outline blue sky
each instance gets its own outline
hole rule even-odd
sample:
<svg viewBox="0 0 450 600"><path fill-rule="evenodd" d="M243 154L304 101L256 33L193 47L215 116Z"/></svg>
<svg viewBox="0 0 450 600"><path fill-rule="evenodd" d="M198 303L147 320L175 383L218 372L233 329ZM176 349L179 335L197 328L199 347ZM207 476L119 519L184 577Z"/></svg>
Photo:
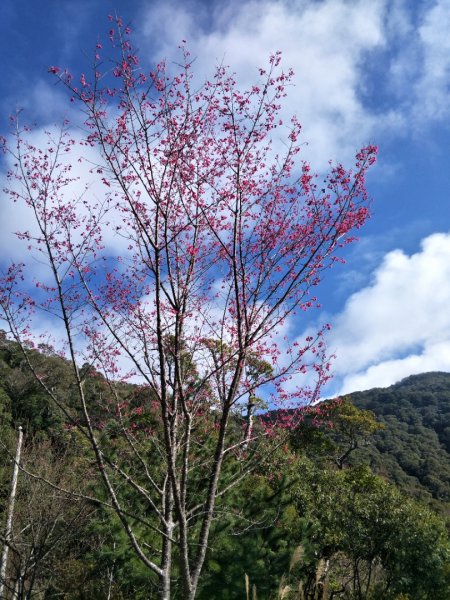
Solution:
<svg viewBox="0 0 450 600"><path fill-rule="evenodd" d="M72 111L65 94L47 73L48 65L68 66L73 72L85 71L98 35L108 30L107 14L115 11L134 27L136 43L149 65L164 57L171 60L181 39L187 39L200 77L210 74L215 63L223 60L235 70L243 83L253 80L258 65L264 64L270 52L282 50L285 65L294 67L296 77L285 111L297 114L303 126L304 154L317 172L325 168L330 158L349 164L356 149L369 142L379 145L379 161L368 182L373 202L372 219L361 233L360 242L347 252L348 265L329 273L319 293L323 312L309 315L309 320L292 324L299 335L327 320L334 326L328 338L329 349L336 352L334 380L327 391L331 394L388 385L412 373L450 368L450 0L276 0L228 2L181 2L85 0L74 2L63 0L2 0L3 31L0 40L3 65L0 87L1 132L5 134L9 114L20 106L40 127L55 122ZM5 229L15 222L5 202L0 203L0 250L4 257L14 254Z"/></svg>

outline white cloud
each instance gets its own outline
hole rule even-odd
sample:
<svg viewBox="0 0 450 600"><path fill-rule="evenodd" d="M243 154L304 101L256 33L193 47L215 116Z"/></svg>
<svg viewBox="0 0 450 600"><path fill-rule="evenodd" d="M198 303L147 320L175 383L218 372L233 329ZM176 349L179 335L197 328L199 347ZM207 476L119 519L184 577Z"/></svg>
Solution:
<svg viewBox="0 0 450 600"><path fill-rule="evenodd" d="M73 125L81 125L85 116L75 111L69 103L69 95L66 89L57 80L49 81L41 79L28 89L26 95L21 100L21 104L19 108L24 110L25 115L28 122L37 122L42 125L49 124L61 124L69 114Z"/></svg>
<svg viewBox="0 0 450 600"><path fill-rule="evenodd" d="M450 0L423 1L413 5L405 0L397 0L393 10L389 12L387 26L391 54L388 69L388 84L393 97L392 102L398 102L398 110L402 111L408 125L409 131L423 136L424 128L432 121L447 120L450 111L448 97L450 82L450 40L448 34L450 27Z"/></svg>
<svg viewBox="0 0 450 600"><path fill-rule="evenodd" d="M297 115L304 127L303 140L308 142L307 155L319 169L330 159L349 160L358 147L372 141L377 129L397 121L401 117L390 111L383 115L374 115L363 106L359 93L366 54L386 44L383 20L386 8L384 0L359 0L352 2L341 0L330 0L326 2L279 2L251 0L243 3L233 3L223 10L223 5L217 6L208 19L198 4L178 5L171 3L151 7L146 16L143 36L153 45L155 57L165 56L174 58L174 50L183 38L187 39L192 53L196 58L195 69L205 76L210 75L214 65L223 61L236 71L239 81L246 84L254 81L257 67L265 65L270 53L279 50L283 51L283 64L296 72L295 87L290 90L285 113ZM155 39L161 42L155 47Z"/></svg>
<svg viewBox="0 0 450 600"><path fill-rule="evenodd" d="M445 117L449 112L450 60L450 0L438 0L426 14L418 31L423 53L423 61L422 72L416 87L417 107L419 113L426 117L436 119Z"/></svg>
<svg viewBox="0 0 450 600"><path fill-rule="evenodd" d="M391 385L410 375L433 371L450 371L450 341L443 342L427 343L419 354L412 354L404 358L388 360L372 366L362 373L350 374L345 377L339 393L342 394L349 393L356 390L362 390L377 387L386 387Z"/></svg>
<svg viewBox="0 0 450 600"><path fill-rule="evenodd" d="M450 234L432 234L423 240L420 251L410 256L399 250L389 252L376 272L372 283L350 297L343 311L333 319L334 326L328 342L331 350L336 350L337 356L333 370L342 382L341 393L391 384L409 374L432 370L450 370Z"/></svg>

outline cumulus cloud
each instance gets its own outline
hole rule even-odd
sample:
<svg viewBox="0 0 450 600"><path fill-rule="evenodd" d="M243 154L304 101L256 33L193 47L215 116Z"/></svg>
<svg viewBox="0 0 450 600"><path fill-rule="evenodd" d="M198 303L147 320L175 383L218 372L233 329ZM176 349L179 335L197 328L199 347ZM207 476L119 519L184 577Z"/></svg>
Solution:
<svg viewBox="0 0 450 600"><path fill-rule="evenodd" d="M371 284L352 295L347 302L343 311L333 319L334 327L328 343L330 348L338 353L333 369L342 384L340 392L344 393L359 389L389 385L409 374L433 370L450 370L450 234L432 234L423 240L420 251L409 256L399 249L388 253L375 273Z"/></svg>

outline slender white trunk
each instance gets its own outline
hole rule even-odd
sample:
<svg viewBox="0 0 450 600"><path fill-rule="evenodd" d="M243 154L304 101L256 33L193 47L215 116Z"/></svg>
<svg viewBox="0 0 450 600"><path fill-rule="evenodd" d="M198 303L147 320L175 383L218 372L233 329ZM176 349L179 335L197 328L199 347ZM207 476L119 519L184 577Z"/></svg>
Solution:
<svg viewBox="0 0 450 600"><path fill-rule="evenodd" d="M10 539L11 539L13 517L17 486L23 436L23 430L21 426L19 426L18 432L18 439L11 486L11 491L9 500L6 525L4 538L5 538L1 561L0 574L0 600L3 600L8 556Z"/></svg>
<svg viewBox="0 0 450 600"><path fill-rule="evenodd" d="M111 567L111 569L109 573L109 582L107 600L111 599L112 590L114 579L114 572L116 560L116 558L114 558L113 563ZM116 544L114 541L113 548L113 549L115 555L116 548Z"/></svg>

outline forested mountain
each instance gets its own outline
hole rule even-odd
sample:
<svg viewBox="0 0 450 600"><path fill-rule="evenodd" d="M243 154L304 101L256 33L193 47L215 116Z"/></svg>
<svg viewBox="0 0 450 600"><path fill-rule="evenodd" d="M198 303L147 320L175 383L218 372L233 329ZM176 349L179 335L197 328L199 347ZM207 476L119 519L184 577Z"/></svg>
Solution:
<svg viewBox="0 0 450 600"><path fill-rule="evenodd" d="M362 392L351 393L347 398L359 408L372 411L384 427L373 435L370 445L354 455L354 460L367 462L375 472L387 478L409 494L422 500L428 501L433 500L450 509L450 373L433 372L408 377L398 383L387 388L377 388Z"/></svg>

